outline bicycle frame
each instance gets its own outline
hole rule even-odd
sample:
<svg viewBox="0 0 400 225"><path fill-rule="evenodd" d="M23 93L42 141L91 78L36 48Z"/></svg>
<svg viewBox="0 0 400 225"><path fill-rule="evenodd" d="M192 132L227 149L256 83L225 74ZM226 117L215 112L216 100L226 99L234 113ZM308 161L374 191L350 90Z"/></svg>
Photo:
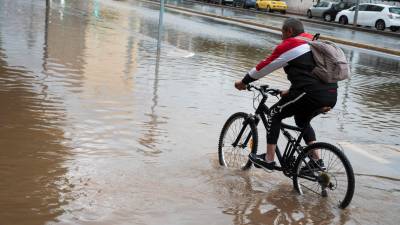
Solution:
<svg viewBox="0 0 400 225"><path fill-rule="evenodd" d="M268 165L263 166L263 159L255 155L259 146L258 131L257 127L261 120L269 136L272 125L275 126L275 116L279 116L280 110L281 103L290 102L291 99L285 99L278 104L271 106L266 105L269 96L277 96L282 93L280 90L271 88L267 85L255 86L251 85L247 85L247 90L251 91L256 90L261 94L253 96L253 106L255 110L254 114L239 112L232 114L224 125L221 132L218 145L218 155L220 165L245 170L250 169L253 163L255 167L268 171L268 169L282 171L284 175L292 179L295 190L301 194L312 193L320 194L323 198L333 196L329 201L335 201L342 210L349 205L354 194L355 184L354 172L348 159L340 149L330 143L320 142L306 143L307 145L302 145L301 141L306 133L307 129L311 128L310 122L314 117L331 109L332 108L327 106L316 109L312 112L306 114L299 115L301 120L297 120L296 124L301 123L300 127L289 125L279 121L280 128L279 132L284 135L287 141L281 149L277 146L275 152L279 161L279 166L272 168ZM249 159L244 163L245 157L249 152ZM225 156L229 157L230 161L225 161Z"/></svg>
<svg viewBox="0 0 400 225"><path fill-rule="evenodd" d="M307 127L301 128L283 123L281 123L281 131L287 140L288 141L285 148L283 155L277 146L275 151L281 166L275 166L274 170L282 171L286 176L291 177L293 174L292 168L296 159L295 153L300 154L303 148L300 144L302 138ZM268 97L267 95L263 95L263 97L258 106L256 110L254 115L249 114L249 118L243 122L245 123L249 123L248 119L249 120L253 120L257 127L261 117L263 123L266 130L270 129L269 128L268 118L271 113L271 109L265 104ZM243 126L237 138L234 143L234 146L236 146L244 132L246 127L244 123ZM290 134L288 130L300 132L300 134L296 139ZM250 133L246 138L243 144L245 146L248 142L251 136Z"/></svg>

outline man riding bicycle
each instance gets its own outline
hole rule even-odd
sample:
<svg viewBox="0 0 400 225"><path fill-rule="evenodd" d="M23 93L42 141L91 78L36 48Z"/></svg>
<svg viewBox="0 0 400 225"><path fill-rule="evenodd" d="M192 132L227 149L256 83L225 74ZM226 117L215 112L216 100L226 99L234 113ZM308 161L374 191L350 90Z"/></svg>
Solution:
<svg viewBox="0 0 400 225"><path fill-rule="evenodd" d="M271 55L262 61L247 73L242 80L235 82L235 87L239 90L245 90L248 84L265 76L278 69L283 67L288 79L291 84L289 90L281 91L281 98L271 109L271 115L269 127L267 131L267 149L266 154L256 155L251 153L249 157L252 162L260 167L267 169L273 169L275 165L275 150L279 135L281 123L282 119L293 116L298 127L308 127L304 134L304 141L308 144L315 142L316 138L313 128L308 123L316 111L324 107L334 108L337 100L337 83L325 83L316 77L312 75L312 70L316 67L310 47L305 39L312 40L313 36L304 32L304 27L299 19L289 18L284 21L282 28L282 42L276 47ZM318 160L319 156L315 150L313 157L323 167L323 160Z"/></svg>

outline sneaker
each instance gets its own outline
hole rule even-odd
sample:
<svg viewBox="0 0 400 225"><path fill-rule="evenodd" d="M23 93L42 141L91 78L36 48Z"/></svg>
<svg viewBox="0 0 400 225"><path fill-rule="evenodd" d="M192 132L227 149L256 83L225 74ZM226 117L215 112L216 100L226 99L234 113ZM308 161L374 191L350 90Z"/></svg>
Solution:
<svg viewBox="0 0 400 225"><path fill-rule="evenodd" d="M301 168L301 172L303 173L307 173L321 171L323 171L327 168L325 168L323 160L321 159L314 161L316 160L311 159L308 163L308 166L306 165Z"/></svg>
<svg viewBox="0 0 400 225"><path fill-rule="evenodd" d="M266 156L266 153L262 153L264 154L257 155L257 157L263 159L264 160ZM253 165L257 168L261 168L262 167L256 164Z"/></svg>
<svg viewBox="0 0 400 225"><path fill-rule="evenodd" d="M274 170L275 164L274 160L273 162L271 162L267 163L265 160L265 156L266 154L257 155L253 153L252 153L250 154L249 155L249 159L254 163L255 167L260 168L266 169L269 170Z"/></svg>

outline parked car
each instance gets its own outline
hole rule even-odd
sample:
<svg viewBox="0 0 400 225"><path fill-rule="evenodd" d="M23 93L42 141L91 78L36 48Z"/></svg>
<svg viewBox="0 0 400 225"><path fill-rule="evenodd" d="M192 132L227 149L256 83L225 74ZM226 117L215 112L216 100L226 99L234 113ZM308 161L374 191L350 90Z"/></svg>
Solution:
<svg viewBox="0 0 400 225"><path fill-rule="evenodd" d="M246 9L251 8L255 8L256 4L256 0L233 0L233 6L238 7L236 6L241 7Z"/></svg>
<svg viewBox="0 0 400 225"><path fill-rule="evenodd" d="M233 0L205 0L205 2L219 4L225 5L232 4L233 2Z"/></svg>
<svg viewBox="0 0 400 225"><path fill-rule="evenodd" d="M392 6L381 4L360 4L359 7L358 17L357 21L357 25L374 27L379 30L384 30L388 27L393 32L400 30L400 7ZM343 10L337 14L335 21L344 24L351 24L354 22L355 6L345 10Z"/></svg>
<svg viewBox="0 0 400 225"><path fill-rule="evenodd" d="M286 2L278 0L256 0L256 10L265 9L270 12L277 11L279 11L284 14L286 11L288 7L286 3Z"/></svg>
<svg viewBox="0 0 400 225"><path fill-rule="evenodd" d="M222 4L225 5L230 4L228 5L232 5L233 4L233 0L222 0Z"/></svg>
<svg viewBox="0 0 400 225"><path fill-rule="evenodd" d="M344 2L325 2L323 1L311 7L307 10L307 15L309 18L316 17L321 17L326 21L332 21L334 20L336 16L341 10L351 8L349 7L354 6L354 3Z"/></svg>

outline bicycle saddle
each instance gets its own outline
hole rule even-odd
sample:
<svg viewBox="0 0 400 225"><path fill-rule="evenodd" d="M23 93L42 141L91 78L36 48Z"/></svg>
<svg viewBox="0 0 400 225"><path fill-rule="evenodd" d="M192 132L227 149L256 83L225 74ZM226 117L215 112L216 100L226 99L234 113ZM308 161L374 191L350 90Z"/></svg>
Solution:
<svg viewBox="0 0 400 225"><path fill-rule="evenodd" d="M325 107L322 107L313 112L309 118L308 117L308 121L311 121L312 119L320 114L325 114L331 110L332 108L328 106L323 106Z"/></svg>

